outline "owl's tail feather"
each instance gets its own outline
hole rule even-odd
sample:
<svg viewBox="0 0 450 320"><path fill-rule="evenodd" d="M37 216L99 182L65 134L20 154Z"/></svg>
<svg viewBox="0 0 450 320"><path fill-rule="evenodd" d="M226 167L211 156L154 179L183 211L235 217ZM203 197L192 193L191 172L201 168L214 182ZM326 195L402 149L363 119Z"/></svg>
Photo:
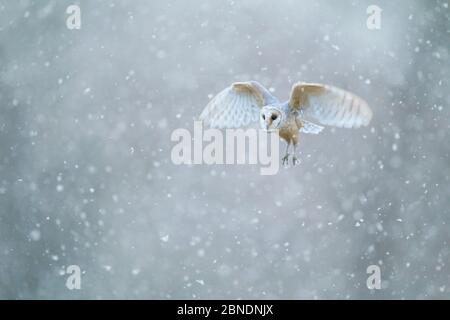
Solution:
<svg viewBox="0 0 450 320"><path fill-rule="evenodd" d="M300 132L312 134L317 134L321 132L324 128L324 127L302 119L301 121L302 125L301 129L300 127Z"/></svg>

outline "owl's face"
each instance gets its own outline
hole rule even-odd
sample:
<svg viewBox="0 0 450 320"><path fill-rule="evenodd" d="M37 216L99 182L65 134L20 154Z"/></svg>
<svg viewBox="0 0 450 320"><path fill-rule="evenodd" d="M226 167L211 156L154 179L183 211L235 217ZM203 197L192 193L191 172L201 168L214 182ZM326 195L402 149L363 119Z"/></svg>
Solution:
<svg viewBox="0 0 450 320"><path fill-rule="evenodd" d="M260 127L268 131L271 131L279 128L281 124L282 119L282 115L280 111L276 109L267 107L263 107L260 112Z"/></svg>

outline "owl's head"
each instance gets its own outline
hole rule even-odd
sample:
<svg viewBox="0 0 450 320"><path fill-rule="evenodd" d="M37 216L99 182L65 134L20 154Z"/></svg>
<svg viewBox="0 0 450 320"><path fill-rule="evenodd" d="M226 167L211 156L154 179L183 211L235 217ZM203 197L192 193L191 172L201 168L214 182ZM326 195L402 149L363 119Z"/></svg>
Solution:
<svg viewBox="0 0 450 320"><path fill-rule="evenodd" d="M274 130L279 128L282 120L282 115L280 111L272 107L263 107L260 112L260 127L268 131Z"/></svg>

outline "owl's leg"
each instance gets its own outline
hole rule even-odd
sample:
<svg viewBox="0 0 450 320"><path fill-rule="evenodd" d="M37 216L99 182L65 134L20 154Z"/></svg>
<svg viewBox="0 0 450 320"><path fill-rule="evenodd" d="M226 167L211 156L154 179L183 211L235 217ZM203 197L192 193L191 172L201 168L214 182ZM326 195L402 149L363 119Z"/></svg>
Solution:
<svg viewBox="0 0 450 320"><path fill-rule="evenodd" d="M300 163L300 161L296 156L296 149L297 145L295 142L293 145L294 151L292 159L293 165L294 166Z"/></svg>
<svg viewBox="0 0 450 320"><path fill-rule="evenodd" d="M285 155L282 159L282 163L283 165L287 165L288 164L289 152L288 153L290 144L291 143L287 142L286 151L285 150Z"/></svg>

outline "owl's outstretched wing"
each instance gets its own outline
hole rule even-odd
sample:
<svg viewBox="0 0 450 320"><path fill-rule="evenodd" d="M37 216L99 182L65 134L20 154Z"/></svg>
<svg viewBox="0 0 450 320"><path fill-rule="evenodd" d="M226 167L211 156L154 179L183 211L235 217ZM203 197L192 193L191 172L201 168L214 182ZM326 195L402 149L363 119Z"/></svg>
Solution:
<svg viewBox="0 0 450 320"><path fill-rule="evenodd" d="M361 126L366 126L370 123L372 116L372 111L366 102L359 97L347 91L331 86L319 84L307 83L297 83L292 88L289 105L292 111L299 111L305 116L309 116L315 119L322 124L348 128L357 128Z"/></svg>
<svg viewBox="0 0 450 320"><path fill-rule="evenodd" d="M217 128L236 128L246 126L258 120L260 108L265 105L278 101L275 97L271 95L269 91L256 81L250 81L246 82L236 82L219 93L210 101L201 114L199 119L209 126Z"/></svg>

